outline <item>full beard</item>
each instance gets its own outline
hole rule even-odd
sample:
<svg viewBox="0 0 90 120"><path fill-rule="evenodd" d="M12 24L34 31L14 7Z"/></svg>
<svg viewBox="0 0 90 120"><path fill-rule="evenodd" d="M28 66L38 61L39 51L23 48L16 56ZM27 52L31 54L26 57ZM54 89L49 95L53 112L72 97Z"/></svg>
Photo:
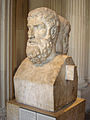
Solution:
<svg viewBox="0 0 90 120"><path fill-rule="evenodd" d="M28 57L32 62L34 64L41 64L45 62L46 60L50 55L52 51L52 41L51 43L50 39L45 40L47 39L42 39L42 41L41 39L39 43L31 43L27 42L27 44L26 53Z"/></svg>

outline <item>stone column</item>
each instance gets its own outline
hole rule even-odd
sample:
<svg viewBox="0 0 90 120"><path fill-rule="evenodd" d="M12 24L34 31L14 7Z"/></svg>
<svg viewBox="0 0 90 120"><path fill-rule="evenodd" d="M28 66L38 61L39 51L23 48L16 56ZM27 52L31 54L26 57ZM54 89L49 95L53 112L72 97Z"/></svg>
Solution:
<svg viewBox="0 0 90 120"><path fill-rule="evenodd" d="M0 95L1 103L0 103L2 108L6 107L5 106L5 70L6 72L5 68L6 70L5 61L6 58L5 51L6 53L5 49L6 51L5 46L6 48L5 43L5 18L6 18L5 14L5 10L6 4L5 0L2 0L1 3L1 12L0 10L1 14L1 18L0 19L1 19L0 34L1 34L0 37L0 50L1 48L0 53L0 57L1 55L0 60L0 87L1 85Z"/></svg>
<svg viewBox="0 0 90 120"><path fill-rule="evenodd" d="M87 14L88 18L87 19L87 24L88 36L88 41L89 39L88 43L89 47L88 45L89 48L87 54L88 52L88 80L90 84L90 0L86 0L88 1L87 4L88 11Z"/></svg>
<svg viewBox="0 0 90 120"><path fill-rule="evenodd" d="M89 16L89 21L88 19L89 23L89 32L88 30L89 36L89 44L88 57L88 80L90 84L90 14Z"/></svg>
<svg viewBox="0 0 90 120"><path fill-rule="evenodd" d="M71 25L70 41L69 48L69 55L72 56L74 61L78 68L78 72L79 80L78 85L79 83L79 88L85 87L87 84L86 80L88 68L88 56L87 52L88 50L88 46L87 31L86 33L87 29L87 15L86 0L62 0L62 16L63 16L69 20Z"/></svg>
<svg viewBox="0 0 90 120"><path fill-rule="evenodd" d="M0 1L0 37L1 35L1 0ZM0 79L0 95L1 93L1 77ZM0 49L1 47L1 36L0 38ZM1 67L1 58L0 60L0 69ZM0 97L0 105L1 103L1 95ZM0 71L0 77L1 75L1 69ZM0 54L0 59L1 57L1 52Z"/></svg>
<svg viewBox="0 0 90 120"><path fill-rule="evenodd" d="M3 119L4 119L5 115L5 110L6 104L5 104L8 99L9 101L9 17L10 13L9 15L10 5L10 0L1 0L0 3L0 116L1 114L0 118Z"/></svg>

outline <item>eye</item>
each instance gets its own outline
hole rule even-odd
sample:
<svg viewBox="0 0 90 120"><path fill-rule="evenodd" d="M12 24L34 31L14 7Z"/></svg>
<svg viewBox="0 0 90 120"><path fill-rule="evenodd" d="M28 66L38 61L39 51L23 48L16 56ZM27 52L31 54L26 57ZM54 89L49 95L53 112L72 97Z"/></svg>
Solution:
<svg viewBox="0 0 90 120"><path fill-rule="evenodd" d="M43 24L37 24L39 25L34 25L34 28L39 30L44 29L45 29L45 25Z"/></svg>
<svg viewBox="0 0 90 120"><path fill-rule="evenodd" d="M34 28L38 28L38 25L34 25Z"/></svg>

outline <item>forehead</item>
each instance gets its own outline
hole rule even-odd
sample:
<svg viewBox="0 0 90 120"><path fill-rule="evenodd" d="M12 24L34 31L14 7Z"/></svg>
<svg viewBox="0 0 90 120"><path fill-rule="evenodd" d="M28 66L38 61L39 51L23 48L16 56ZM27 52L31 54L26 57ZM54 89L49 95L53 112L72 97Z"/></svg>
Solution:
<svg viewBox="0 0 90 120"><path fill-rule="evenodd" d="M40 19L42 18L38 16L39 17L33 16L35 17L28 17L28 25L36 25L44 23L44 20Z"/></svg>

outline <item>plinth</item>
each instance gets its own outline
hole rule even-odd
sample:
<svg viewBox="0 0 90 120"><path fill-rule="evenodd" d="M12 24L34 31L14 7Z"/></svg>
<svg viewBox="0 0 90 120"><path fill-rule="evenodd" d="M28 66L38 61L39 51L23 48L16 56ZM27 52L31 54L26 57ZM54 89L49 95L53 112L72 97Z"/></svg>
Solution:
<svg viewBox="0 0 90 120"><path fill-rule="evenodd" d="M8 102L7 105L7 120L84 120L85 118L85 100L81 98L77 98L76 101L75 101L71 104L67 105L63 108L62 109L55 112L50 112L46 111L33 107L19 103L18 103L14 100Z"/></svg>

